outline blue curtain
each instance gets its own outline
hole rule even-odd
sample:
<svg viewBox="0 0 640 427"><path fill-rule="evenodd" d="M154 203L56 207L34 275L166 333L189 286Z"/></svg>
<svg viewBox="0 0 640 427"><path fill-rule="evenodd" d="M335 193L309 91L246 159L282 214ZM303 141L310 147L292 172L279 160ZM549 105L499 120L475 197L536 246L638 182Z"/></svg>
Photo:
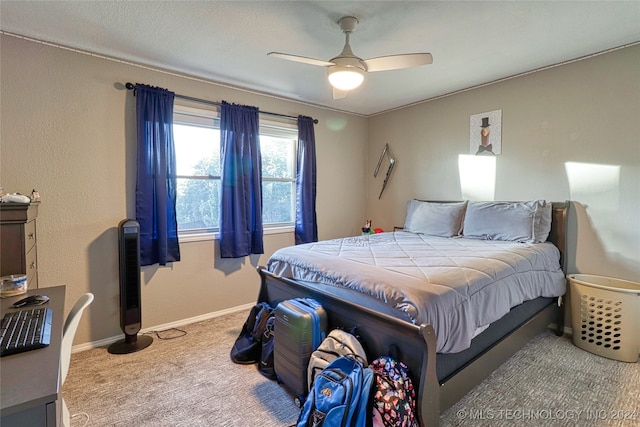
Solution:
<svg viewBox="0 0 640 427"><path fill-rule="evenodd" d="M163 89L140 84L136 84L137 156L136 197L136 219L140 226L140 251L141 265L165 264L180 260L176 214L176 168L173 129L173 109L174 93Z"/></svg>
<svg viewBox="0 0 640 427"><path fill-rule="evenodd" d="M259 110L253 107L230 104L222 101L221 116L221 159L222 173L221 182L222 186L220 218L220 250L222 258L236 258L254 254L263 254L262 194L261 181L262 176L259 134Z"/></svg>
<svg viewBox="0 0 640 427"><path fill-rule="evenodd" d="M313 119L305 116L298 116L298 140L297 163L296 190L295 244L299 244L319 241L318 240L316 210L316 159L314 125Z"/></svg>

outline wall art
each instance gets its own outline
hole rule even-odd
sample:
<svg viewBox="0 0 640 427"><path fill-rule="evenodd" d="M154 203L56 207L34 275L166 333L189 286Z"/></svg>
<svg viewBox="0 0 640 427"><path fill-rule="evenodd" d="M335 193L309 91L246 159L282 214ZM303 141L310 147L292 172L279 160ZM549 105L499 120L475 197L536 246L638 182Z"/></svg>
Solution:
<svg viewBox="0 0 640 427"><path fill-rule="evenodd" d="M472 115L470 117L470 155L498 155L502 153L501 133L502 121L502 110L496 110L488 112Z"/></svg>

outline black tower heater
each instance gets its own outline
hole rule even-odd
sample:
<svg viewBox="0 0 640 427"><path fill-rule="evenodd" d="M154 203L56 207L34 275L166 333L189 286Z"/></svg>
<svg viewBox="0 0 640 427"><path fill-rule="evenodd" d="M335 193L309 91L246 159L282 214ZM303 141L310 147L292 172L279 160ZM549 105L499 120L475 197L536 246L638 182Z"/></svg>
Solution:
<svg viewBox="0 0 640 427"><path fill-rule="evenodd" d="M118 224L119 258L120 306L120 325L125 335L124 339L116 342L109 346L108 352L114 354L126 354L141 350L149 346L153 340L152 336L138 334L141 328L141 302L140 293L141 285L140 260L139 223L133 220L125 219Z"/></svg>

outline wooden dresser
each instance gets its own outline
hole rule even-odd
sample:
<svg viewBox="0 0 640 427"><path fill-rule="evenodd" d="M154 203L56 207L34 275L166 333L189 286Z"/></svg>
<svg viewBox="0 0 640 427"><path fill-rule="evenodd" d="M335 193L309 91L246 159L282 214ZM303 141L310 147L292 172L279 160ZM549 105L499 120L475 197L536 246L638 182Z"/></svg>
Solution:
<svg viewBox="0 0 640 427"><path fill-rule="evenodd" d="M28 289L38 289L36 220L40 201L30 203L0 203L0 277L12 274L27 274Z"/></svg>

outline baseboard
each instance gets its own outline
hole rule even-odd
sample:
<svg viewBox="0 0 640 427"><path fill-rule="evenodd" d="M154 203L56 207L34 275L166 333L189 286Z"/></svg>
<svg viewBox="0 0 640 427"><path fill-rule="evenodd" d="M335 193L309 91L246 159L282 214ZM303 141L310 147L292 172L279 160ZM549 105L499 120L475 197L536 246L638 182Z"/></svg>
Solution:
<svg viewBox="0 0 640 427"><path fill-rule="evenodd" d="M256 304L254 303L248 303L246 304L197 316L151 327L142 329L139 333L143 333L153 331L160 331L206 320L226 315L235 313L239 311L248 310ZM74 353L89 350L95 348L106 346L123 339L123 335L121 333L120 335L91 342L77 345L72 347L72 353Z"/></svg>

